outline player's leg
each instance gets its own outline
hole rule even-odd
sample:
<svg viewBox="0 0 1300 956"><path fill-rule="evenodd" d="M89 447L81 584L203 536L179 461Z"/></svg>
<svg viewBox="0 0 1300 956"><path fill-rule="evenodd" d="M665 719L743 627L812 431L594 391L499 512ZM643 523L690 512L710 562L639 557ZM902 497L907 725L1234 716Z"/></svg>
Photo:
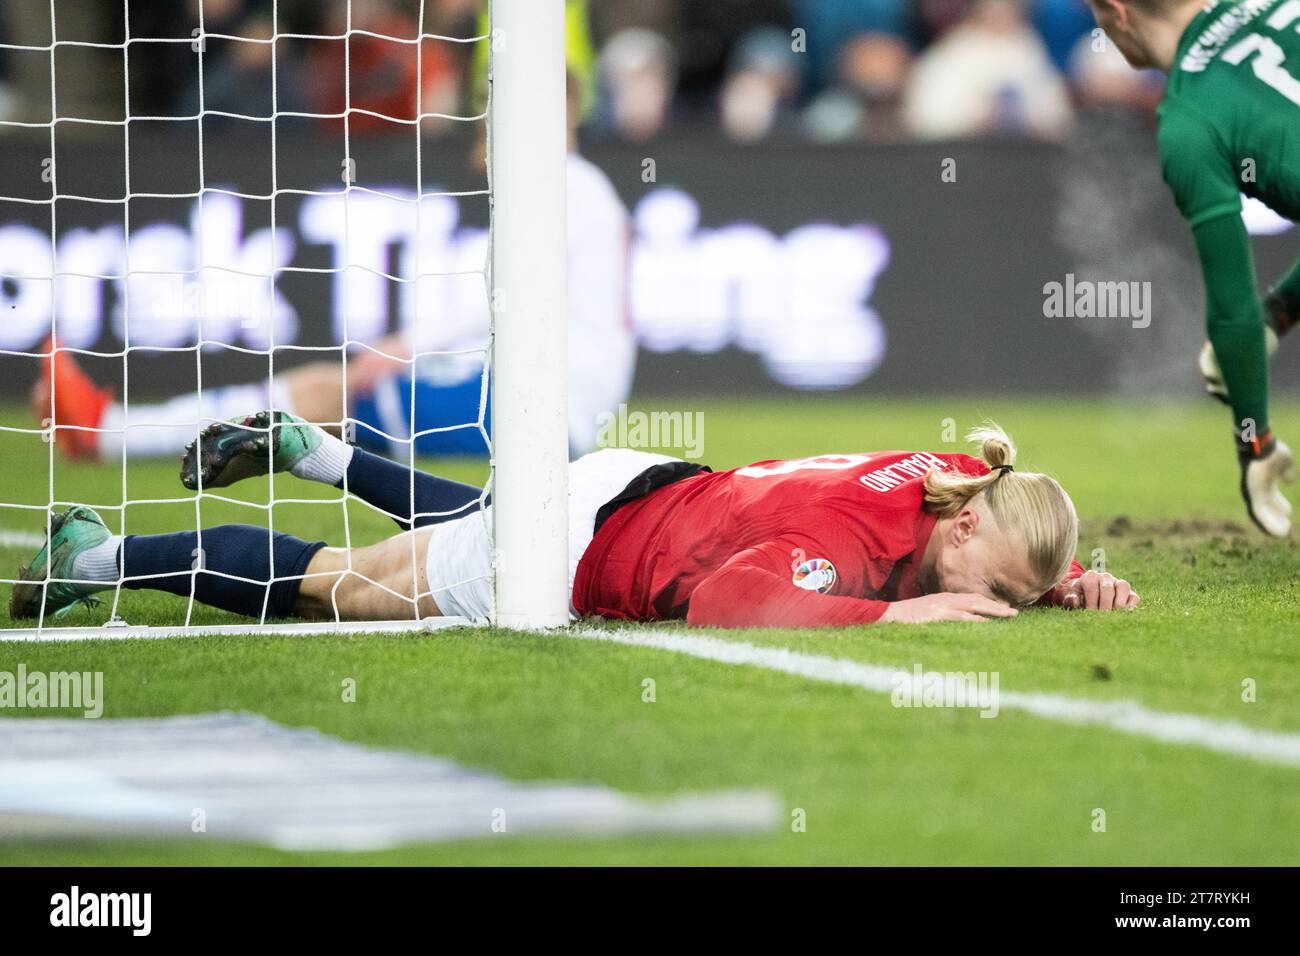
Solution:
<svg viewBox="0 0 1300 956"><path fill-rule="evenodd" d="M1231 391L1225 390L1227 400L1232 408L1240 472L1239 490L1251 519L1263 532L1276 537L1287 537L1291 527L1292 504L1282 492L1280 485L1296 481L1296 469L1291 450L1273 434L1269 423L1268 376L1269 341L1275 348L1276 338L1251 312L1211 308L1208 329L1214 352L1224 366L1224 382L1235 382Z"/></svg>
<svg viewBox="0 0 1300 956"><path fill-rule="evenodd" d="M110 389L99 387L89 378L71 351L53 351L52 339L45 348L52 352L32 393L32 409L40 420L51 418L59 427L55 445L71 458L117 460L125 452L131 458L170 457L194 437L201 424L232 418L251 408L272 406L293 409L296 396L305 396L313 403L309 415L318 422L341 421L342 414L324 403L325 390L317 386L330 371L330 363L316 363L284 374L270 388L265 382L207 388L157 403L133 403L128 407L115 399Z"/></svg>
<svg viewBox="0 0 1300 956"><path fill-rule="evenodd" d="M14 619L38 617L44 599L46 614L58 614L80 603L95 604L94 594L114 588L120 579L127 589L152 589L189 597L190 591L203 604L250 616L287 617L295 613L300 578L324 542L310 542L264 528L236 524L167 534L116 536L93 510L81 506L53 517L49 542L19 574L23 582L13 588L10 609Z"/></svg>
<svg viewBox="0 0 1300 956"><path fill-rule="evenodd" d="M347 550L326 548L313 555L303 580L297 606L299 616L332 620L336 602L340 613L356 619L409 619L417 608L421 617L453 616L485 621L490 616L492 603L490 582L493 560L491 531L492 508L485 511L403 533L367 548Z"/></svg>
<svg viewBox="0 0 1300 956"><path fill-rule="evenodd" d="M1270 360L1279 349L1279 339L1290 331L1300 320L1300 260L1297 260L1288 273L1263 299L1263 309L1267 325L1265 332L1267 354ZM1206 341L1197 363L1204 380L1207 392L1213 397L1227 404L1229 399L1221 368L1212 342Z"/></svg>
<svg viewBox="0 0 1300 956"><path fill-rule="evenodd" d="M210 488L226 486L248 477L272 470L331 485L348 491L389 515L404 530L410 527L413 513L416 527L439 523L470 513L488 499L479 488L418 471L348 444L320 428L282 412L262 412L235 422L216 423L204 431L199 441L188 443L182 465L182 483L189 488Z"/></svg>
<svg viewBox="0 0 1300 956"><path fill-rule="evenodd" d="M1269 418L1269 331L1255 293L1255 277L1248 236L1238 216L1221 216L1199 224L1193 230L1205 284L1207 331L1233 417L1233 425L1241 471L1239 489L1252 520L1267 533L1282 538L1290 532L1292 507L1279 488L1281 484L1295 479L1295 465L1289 448L1272 435Z"/></svg>
<svg viewBox="0 0 1300 956"><path fill-rule="evenodd" d="M208 423L227 419L248 409L275 403L265 384L258 383L216 387L177 396L164 402L147 404L132 403L128 409L115 402L105 408L100 427L105 430L98 435L98 456L100 460L119 460L124 452L129 459L172 457Z"/></svg>
<svg viewBox="0 0 1300 956"><path fill-rule="evenodd" d="M1231 405L1221 366L1212 343L1207 339L1198 358L1198 369L1204 381L1206 391L1212 397L1226 405ZM1271 326L1265 329L1266 356L1270 361L1278 350L1279 344L1278 335Z"/></svg>
<svg viewBox="0 0 1300 956"><path fill-rule="evenodd" d="M61 427L56 437L57 446L71 458L120 459L124 448L130 458L169 457L193 438L200 425L242 416L249 408L274 407L322 425L336 435L345 416L341 365L330 362L309 363L277 376L273 383L252 383L209 387L161 402L124 404L116 400L110 390L94 384L71 351L54 351L52 341L46 343L45 350L52 352L32 393L32 409L41 421L51 417Z"/></svg>
<svg viewBox="0 0 1300 956"><path fill-rule="evenodd" d="M162 591L187 598L192 593L199 603L250 617L361 620L400 620L414 617L417 599L421 618L441 614L427 587L427 559L432 528L403 534L364 548L338 549L255 526L227 525L204 530L122 537L112 534L93 510L79 506L53 518L50 541L20 573L23 582L15 586L9 608L14 619L38 618L44 599L46 616L55 616L79 604L95 604L94 594L115 588L120 579L125 589Z"/></svg>
<svg viewBox="0 0 1300 956"><path fill-rule="evenodd" d="M491 615L490 575L495 559L510 560L510 555L494 555L491 535L493 508L400 535L368 549L351 552L351 569L385 585L382 589L369 586L355 575L340 577L348 553L325 548L313 556L299 601L300 615L332 618L333 583L337 580L352 612L410 615L410 600L419 581L420 616L442 615L484 620ZM600 513L694 473L704 467L661 455L624 449L610 449L587 455L570 465L568 588L572 591L578 563L593 538Z"/></svg>
<svg viewBox="0 0 1300 956"><path fill-rule="evenodd" d="M426 528L400 534L371 546L351 549L323 548L313 555L305 570L295 605L295 615L309 619L332 620L336 615L343 620L396 620L413 618L417 605L420 618L443 615L427 584L429 538L435 529Z"/></svg>
<svg viewBox="0 0 1300 956"><path fill-rule="evenodd" d="M1276 537L1287 537L1291 527L1292 506L1281 490L1281 485L1296 481L1296 470L1291 450L1273 434L1268 417L1268 359L1276 348L1277 337L1248 313L1212 309L1208 329L1214 356L1220 357L1226 372L1222 380L1237 383L1230 392L1225 388L1225 399L1232 408L1240 472L1239 488L1250 518L1263 532Z"/></svg>

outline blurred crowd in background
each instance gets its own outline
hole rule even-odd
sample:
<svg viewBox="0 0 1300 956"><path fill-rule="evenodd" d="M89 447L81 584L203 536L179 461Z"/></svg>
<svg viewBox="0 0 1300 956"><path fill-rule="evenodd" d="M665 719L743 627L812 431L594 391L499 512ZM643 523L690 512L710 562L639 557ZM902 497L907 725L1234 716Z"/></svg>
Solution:
<svg viewBox="0 0 1300 956"><path fill-rule="evenodd" d="M739 142L790 139L829 143L855 141L887 142L978 136L1059 139L1088 111L1121 111L1149 117L1163 89L1161 76L1131 70L1097 29L1083 0L568 0L569 66L584 90L584 136L640 142L667 133L712 128ZM485 44L427 39L417 46L354 34L351 42L282 38L277 44L211 39L204 46L202 87L196 54L188 42L130 44L131 115L179 116L205 109L264 117L277 110L335 114L352 105L355 136L410 129L366 114L411 119L420 112L471 116L482 111ZM314 0L281 0L274 6L279 34L339 35L351 29L405 38L423 34L467 38L487 32L483 0L350 0ZM200 0L173 0L167 3L57 3L60 37L121 44L128 22L132 37L188 38L199 23ZM80 48L57 67L74 74L59 95L59 116L87 115L100 99L123 96L102 78L122 75L121 50ZM47 120L29 108L44 84L40 107L48 113L49 54L0 48L0 119ZM204 32L265 41L273 35L273 0L201 0ZM47 4L0 5L0 43L42 45L50 42Z"/></svg>

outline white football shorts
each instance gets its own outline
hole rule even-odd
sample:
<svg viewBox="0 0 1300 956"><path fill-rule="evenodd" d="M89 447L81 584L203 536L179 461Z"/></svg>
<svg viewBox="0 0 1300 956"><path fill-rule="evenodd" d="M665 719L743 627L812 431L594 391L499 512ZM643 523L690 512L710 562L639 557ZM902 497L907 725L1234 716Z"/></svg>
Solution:
<svg viewBox="0 0 1300 956"><path fill-rule="evenodd" d="M492 526L493 508L489 505L486 509L433 526L427 546L426 587L444 616L457 616L479 621L487 621L491 614ZM569 465L568 505L569 509L568 588L571 618L578 619L572 604L572 591L578 563L593 538L596 515L600 508L619 494L639 474L656 465L677 460L668 456L625 449L604 449L584 456Z"/></svg>

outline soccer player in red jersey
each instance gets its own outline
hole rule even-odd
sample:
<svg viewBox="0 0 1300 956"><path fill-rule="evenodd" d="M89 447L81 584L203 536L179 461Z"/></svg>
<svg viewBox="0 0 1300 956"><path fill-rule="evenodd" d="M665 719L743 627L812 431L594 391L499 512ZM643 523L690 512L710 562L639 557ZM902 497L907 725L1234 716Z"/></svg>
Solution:
<svg viewBox="0 0 1300 956"><path fill-rule="evenodd" d="M577 564L572 604L578 613L634 620L681 618L698 625L806 627L892 621L976 620L1016 615L1016 608L1040 602L1107 609L1136 607L1139 598L1127 582L1085 570L1074 560L1078 523L1071 501L1057 482L1046 475L1014 472L1014 445L1000 429L985 426L969 436L981 445L984 462L963 454L897 451L762 462L727 472L694 475L622 505L602 522Z"/></svg>
<svg viewBox="0 0 1300 956"><path fill-rule="evenodd" d="M1014 471L1015 447L1002 430L988 425L969 436L980 445L982 460L964 454L896 451L766 461L724 472L659 455L616 448L593 453L570 465L569 578L573 617L600 616L639 621L681 618L694 625L807 627L1012 617L1031 603L1103 610L1136 608L1139 598L1127 582L1080 566L1074 559L1078 531L1074 506L1060 485L1047 475ZM260 527L233 525L161 535L114 536L90 508L75 507L51 521L51 539L20 576L10 603L14 618L58 614L117 586L167 591L236 613L254 616L373 620L452 615L485 620L491 612L492 508L482 490L419 472L359 449L283 412L265 412L234 422L213 425L186 451L181 478L186 487L217 488L272 469L343 488L395 519L404 532L370 547L339 549Z"/></svg>

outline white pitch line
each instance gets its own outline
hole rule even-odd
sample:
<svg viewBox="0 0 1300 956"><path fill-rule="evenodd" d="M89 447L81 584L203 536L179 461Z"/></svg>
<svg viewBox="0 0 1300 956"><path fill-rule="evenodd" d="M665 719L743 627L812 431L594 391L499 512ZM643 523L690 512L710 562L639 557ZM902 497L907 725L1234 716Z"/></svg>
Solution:
<svg viewBox="0 0 1300 956"><path fill-rule="evenodd" d="M1042 718L1068 724L1100 726L1131 735L1169 743L1188 745L1283 765L1300 767L1300 734L1259 729L1235 722L1216 720L1195 715L1151 710L1131 700L1092 700L1047 693L1003 691L998 694L998 707L1016 709ZM852 686L883 694L894 690L900 677L912 683L913 671L818 655L811 655L787 649L663 631L606 630L579 628L560 633L573 637L662 650L733 665L757 667L829 683Z"/></svg>
<svg viewBox="0 0 1300 956"><path fill-rule="evenodd" d="M1162 742L1188 745L1276 764L1300 767L1300 734L1265 730L1230 721L1216 720L1195 715L1151 710L1131 700L1101 701L1046 693L999 691L998 707L1020 710L1042 718L1068 724L1098 726ZM538 632L540 636L564 636L662 650L739 666L752 666L834 684L853 686L877 693L892 693L900 674L911 682L913 671L735 641L661 631L576 629ZM305 637L336 631L351 633L387 630L394 626L391 622L376 624L297 624L268 627L252 625L180 628L106 627L7 631L0 628L0 641L51 641L190 637L232 633L245 634L290 633ZM474 623L458 619L437 622L452 626Z"/></svg>

